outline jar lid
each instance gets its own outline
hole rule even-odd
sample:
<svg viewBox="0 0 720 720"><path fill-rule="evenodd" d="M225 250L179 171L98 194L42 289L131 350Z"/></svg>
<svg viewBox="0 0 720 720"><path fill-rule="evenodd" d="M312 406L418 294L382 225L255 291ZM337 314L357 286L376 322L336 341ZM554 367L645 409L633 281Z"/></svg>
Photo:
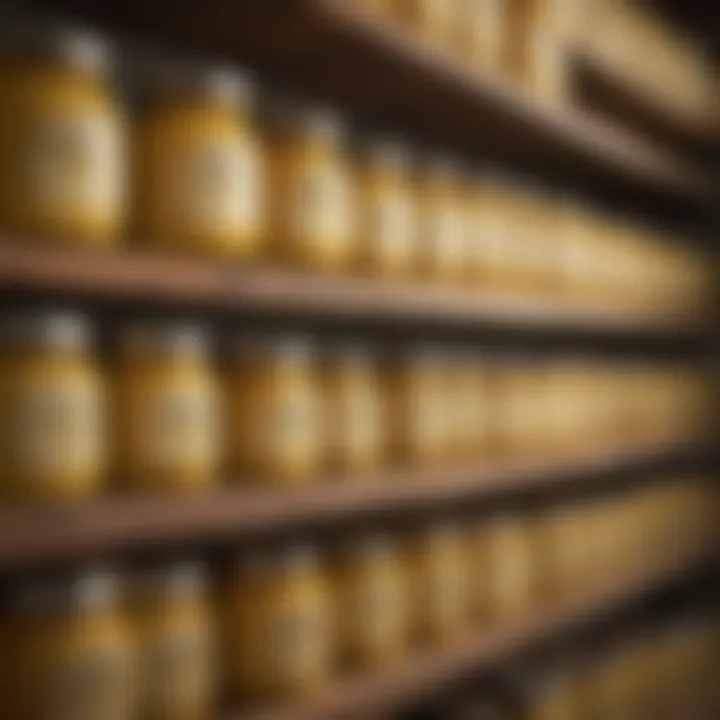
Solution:
<svg viewBox="0 0 720 720"><path fill-rule="evenodd" d="M360 141L360 154L362 158L372 163L398 170L403 170L408 168L411 162L412 154L410 147L399 140L383 137L372 137Z"/></svg>
<svg viewBox="0 0 720 720"><path fill-rule="evenodd" d="M0 33L0 46L3 52L21 56L25 55L40 57L61 65L92 75L104 75L109 71L113 54L110 42L100 35L82 28L53 23L37 17L17 18L3 18Z"/></svg>
<svg viewBox="0 0 720 720"><path fill-rule="evenodd" d="M393 553L396 549L397 545L393 538L389 535L381 534L371 534L357 537L348 540L345 546L348 553L357 555L370 557L383 556Z"/></svg>
<svg viewBox="0 0 720 720"><path fill-rule="evenodd" d="M132 358L161 356L167 355L202 358L208 354L210 341L207 331L200 326L189 324L177 324L157 322L128 325L121 331L121 352L128 357Z"/></svg>
<svg viewBox="0 0 720 720"><path fill-rule="evenodd" d="M453 155L439 154L430 157L426 159L424 167L425 174L429 177L433 179L451 181L459 180L462 176L462 171L460 162Z"/></svg>
<svg viewBox="0 0 720 720"><path fill-rule="evenodd" d="M68 311L48 310L1 318L0 323L0 342L8 348L36 348L70 352L86 350L90 344L92 331L91 322L85 315Z"/></svg>
<svg viewBox="0 0 720 720"><path fill-rule="evenodd" d="M301 134L330 143L337 143L342 139L344 132L344 122L340 113L329 108L307 106L287 98L271 97L265 102L265 110L268 126L281 133Z"/></svg>
<svg viewBox="0 0 720 720"><path fill-rule="evenodd" d="M170 596L176 597L194 595L203 590L207 584L207 571L205 565L199 562L180 562L169 566L149 569L138 573L134 584L141 596L147 597Z"/></svg>
<svg viewBox="0 0 720 720"><path fill-rule="evenodd" d="M351 363L357 362L364 365L374 361L375 355L372 348L360 341L346 341L331 344L328 351L328 357Z"/></svg>
<svg viewBox="0 0 720 720"><path fill-rule="evenodd" d="M251 334L240 337L235 344L236 353L240 358L262 356L267 356L275 358L289 358L299 361L308 361L315 355L315 345L310 338L300 335L272 334Z"/></svg>

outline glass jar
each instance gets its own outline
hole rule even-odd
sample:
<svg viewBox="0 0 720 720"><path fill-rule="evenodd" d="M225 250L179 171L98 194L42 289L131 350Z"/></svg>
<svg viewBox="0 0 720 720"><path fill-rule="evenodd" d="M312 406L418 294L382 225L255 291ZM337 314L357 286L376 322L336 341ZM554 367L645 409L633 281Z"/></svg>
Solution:
<svg viewBox="0 0 720 720"><path fill-rule="evenodd" d="M199 490L215 482L219 467L220 453L219 402L217 387L208 362L209 340L203 329L192 325L170 325L147 323L128 327L122 332L115 376L116 466L119 481L127 488L143 491L166 491L181 492Z"/></svg>
<svg viewBox="0 0 720 720"><path fill-rule="evenodd" d="M390 142L376 141L363 148L363 156L358 175L358 260L361 272L390 280L404 279L411 275L416 264L417 248L417 237L416 210L413 191L410 183L408 151L401 145Z"/></svg>
<svg viewBox="0 0 720 720"><path fill-rule="evenodd" d="M449 359L447 369L447 391L450 395L448 409L448 419L451 425L451 436L449 440L449 449L453 459L475 461L487 456L488 448L488 433L487 428L490 412L487 388L487 379L482 362L471 350L457 350Z"/></svg>
<svg viewBox="0 0 720 720"><path fill-rule="evenodd" d="M89 497L99 490L106 470L105 401L103 380L91 354L91 325L85 317L67 313L48 311L6 318L0 321L1 368L0 387L0 494L11 500L36 502L75 501Z"/></svg>
<svg viewBox="0 0 720 720"><path fill-rule="evenodd" d="M418 181L418 194L420 233L420 245L418 251L419 274L423 278L446 284L462 284L467 270L468 249L462 188L459 171L450 160L443 158L428 160L427 165L420 174Z"/></svg>
<svg viewBox="0 0 720 720"><path fill-rule="evenodd" d="M471 67L495 73L501 70L505 41L505 21L506 13L504 0L458 0L456 14L457 44L462 56Z"/></svg>
<svg viewBox="0 0 720 720"><path fill-rule="evenodd" d="M461 528L453 524L442 523L430 526L414 533L407 540L405 556L409 589L414 602L410 610L410 623L412 635L421 643L432 645L443 645L458 637L466 628L468 616L468 588L467 581L466 548Z"/></svg>
<svg viewBox="0 0 720 720"><path fill-rule="evenodd" d="M407 621L409 608L401 560L393 542L381 536L371 536L347 543L338 553L333 566L333 576L337 606L338 651L342 663L353 668L375 668L388 665L399 658L407 647Z"/></svg>
<svg viewBox="0 0 720 720"><path fill-rule="evenodd" d="M252 122L252 85L239 73L226 70L175 66L158 70L151 97L138 123L136 134L136 161L135 228L139 241L151 246L196 253L238 257L257 255L265 236L265 174L263 148Z"/></svg>
<svg viewBox="0 0 720 720"><path fill-rule="evenodd" d="M1 699L9 705L1 709L3 718L71 718L75 720L132 720L137 717L137 696L135 684L132 637L119 604L118 578L106 573L91 572L59 580L36 583L16 589L9 600L3 637L4 673L3 681L13 690Z"/></svg>
<svg viewBox="0 0 720 720"><path fill-rule="evenodd" d="M340 348L329 357L324 365L322 378L325 397L325 433L328 464L332 470L350 474L367 472L377 467L382 459L384 440L380 383L374 358L369 351L361 347L346 346Z"/></svg>
<svg viewBox="0 0 720 720"><path fill-rule="evenodd" d="M203 720L211 714L216 679L214 637L209 592L205 570L201 565L187 563L139 572L133 584L131 596L131 613L140 653L139 663L143 716L152 720Z"/></svg>
<svg viewBox="0 0 720 720"><path fill-rule="evenodd" d="M103 248L116 242L125 213L125 130L122 114L109 84L112 60L109 45L102 39L78 30L50 26L36 19L25 26L8 22L2 30L0 57L0 222L7 230L73 244Z"/></svg>
<svg viewBox="0 0 720 720"><path fill-rule="evenodd" d="M317 479L322 463L324 451L322 393L316 372L314 350L311 344L301 338L277 337L273 338L249 338L240 342L228 373L229 449L231 467L237 471L257 477L261 482L284 485L307 483Z"/></svg>
<svg viewBox="0 0 720 720"><path fill-rule="evenodd" d="M391 456L400 463L434 464L446 458L449 447L449 422L445 388L446 375L443 369L442 354L431 348L418 348L414 351L405 353L391 359L385 370L385 396L387 404L388 439Z"/></svg>
<svg viewBox="0 0 720 720"><path fill-rule="evenodd" d="M308 547L294 546L275 553L254 556L243 561L232 577L226 596L224 640L227 644L227 667L231 690L252 701L292 699L309 695L328 681L332 652L329 620L330 606L328 591L316 552Z"/></svg>
<svg viewBox="0 0 720 720"><path fill-rule="evenodd" d="M354 244L356 211L350 175L342 148L343 130L341 120L333 114L323 111L285 112L270 120L272 130L269 148L271 171L271 238L275 257L279 262L326 271L344 271L356 262L357 253Z"/></svg>

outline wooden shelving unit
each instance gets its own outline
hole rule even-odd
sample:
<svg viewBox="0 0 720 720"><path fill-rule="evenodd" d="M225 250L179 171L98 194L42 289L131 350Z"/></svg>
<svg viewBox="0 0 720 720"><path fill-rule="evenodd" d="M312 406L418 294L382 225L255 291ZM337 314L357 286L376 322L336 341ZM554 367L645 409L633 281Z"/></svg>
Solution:
<svg viewBox="0 0 720 720"><path fill-rule="evenodd" d="M589 485L600 477L692 459L704 450L700 443L683 441L652 443L570 457L479 465L386 471L362 478L334 478L306 488L272 491L230 485L188 497L104 498L79 507L38 509L0 509L0 571L20 570L102 554L176 545L189 542L204 543L252 537L258 534L401 511L424 509L443 503L476 502L492 495L509 495L570 486Z"/></svg>
<svg viewBox="0 0 720 720"><path fill-rule="evenodd" d="M240 0L229 4L223 0L205 0L201 12L167 12L165 7L129 3L101 4L86 0L42 0L39 5L80 15L136 37L149 38L190 51L248 63L282 86L336 103L371 124L376 121L438 142L442 139L466 153L491 153L531 171L543 167L543 174L570 182L608 189L625 197L696 212L707 212L717 198L716 185L711 178L666 149L572 108L543 106L509 82L466 67L452 55L375 16L358 2L331 0Z"/></svg>
<svg viewBox="0 0 720 720"><path fill-rule="evenodd" d="M506 658L514 652L561 633L566 633L601 615L609 613L627 603L673 582L692 571L714 561L715 552L705 547L681 554L670 553L660 561L638 566L619 568L612 581L586 589L573 598L551 601L514 621L488 628L446 650L426 655L420 654L377 674L341 681L314 697L285 708L254 714L227 714L226 720L242 717L251 720L320 720L343 717L357 718L374 717L373 713L387 712L410 701L417 703L467 673Z"/></svg>

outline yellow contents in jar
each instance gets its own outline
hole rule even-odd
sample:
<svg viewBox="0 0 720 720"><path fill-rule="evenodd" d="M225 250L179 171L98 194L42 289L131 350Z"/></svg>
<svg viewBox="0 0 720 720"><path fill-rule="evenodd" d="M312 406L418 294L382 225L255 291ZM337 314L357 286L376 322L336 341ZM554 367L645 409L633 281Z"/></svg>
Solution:
<svg viewBox="0 0 720 720"><path fill-rule="evenodd" d="M370 668L384 666L401 656L407 645L407 621L409 605L401 562L397 550L391 541L377 536L351 542L339 553L333 568L333 576L337 605L338 651L342 662L352 667Z"/></svg>
<svg viewBox="0 0 720 720"><path fill-rule="evenodd" d="M421 36L444 45L450 46L453 41L453 33L456 19L455 14L456 8L454 3L449 0L394 0L397 16L403 20Z"/></svg>
<svg viewBox="0 0 720 720"><path fill-rule="evenodd" d="M469 193L468 204L472 206L469 211L469 223L472 228L473 238L468 248L468 274L476 285L492 292L506 291L510 285L509 258L510 234L511 226L509 215L511 206L509 189L497 178L487 173L477 177Z"/></svg>
<svg viewBox="0 0 720 720"><path fill-rule="evenodd" d="M131 599L131 611L140 654L139 663L143 716L152 720L204 720L211 713L214 697L215 670L214 661L215 652L209 592L203 566L191 564L179 564L168 568L147 570L140 573L133 584Z"/></svg>
<svg viewBox="0 0 720 720"><path fill-rule="evenodd" d="M13 26L10 22L4 29L3 50L0 56L0 223L8 230L64 242L99 247L111 244L116 241L125 210L124 129L120 111L108 83L110 52L104 41L93 36L63 28L48 27L37 21L31 27Z"/></svg>
<svg viewBox="0 0 720 720"><path fill-rule="evenodd" d="M419 178L418 197L420 229L420 245L418 253L419 273L423 278L449 284L462 283L469 254L467 244L467 235L461 183L457 169L447 160L441 159L430 163Z"/></svg>
<svg viewBox="0 0 720 720"><path fill-rule="evenodd" d="M410 620L413 635L421 642L438 645L449 642L465 630L468 614L468 596L466 550L461 529L454 525L442 524L429 527L408 538L405 554L408 581L413 603Z"/></svg>
<svg viewBox="0 0 720 720"><path fill-rule="evenodd" d="M417 234L416 211L414 193L410 183L407 153L403 147L387 143L378 142L365 149L358 175L358 260L361 271L379 277L390 279L402 279L412 274L416 264Z"/></svg>
<svg viewBox="0 0 720 720"><path fill-rule="evenodd" d="M262 482L282 484L308 483L317 478L323 460L322 394L317 375L313 348L300 338L251 339L240 343L228 374L229 444L230 463L235 470L257 476Z"/></svg>
<svg viewBox="0 0 720 720"><path fill-rule="evenodd" d="M0 495L12 500L38 502L79 500L92 495L99 489L106 468L105 401L102 379L90 353L90 328L86 318L69 314L48 312L5 319L0 323L1 360L0 393Z"/></svg>
<svg viewBox="0 0 720 720"><path fill-rule="evenodd" d="M383 418L378 374L374 359L365 349L356 347L341 348L328 359L323 368L323 386L325 394L325 433L328 463L331 469L349 473L360 473L377 467L381 460L384 447Z"/></svg>
<svg viewBox="0 0 720 720"><path fill-rule="evenodd" d="M163 74L143 116L139 122L136 134L136 230L140 242L153 246L192 252L246 257L257 253L265 235L265 171L262 145L251 120L251 88L249 82L236 73L219 70L198 70L178 67Z"/></svg>
<svg viewBox="0 0 720 720"><path fill-rule="evenodd" d="M445 378L442 359L437 352L430 349L420 348L391 360L385 370L385 389L388 443L392 458L402 463L436 463L446 458L449 446L449 420Z"/></svg>
<svg viewBox="0 0 720 720"><path fill-rule="evenodd" d="M12 600L3 640L4 681L11 690L0 697L2 717L23 720L50 718L54 720L133 720L137 715L132 638L118 603L117 579L103 573L90 573L60 581L35 584L20 588Z"/></svg>
<svg viewBox="0 0 720 720"><path fill-rule="evenodd" d="M271 555L254 557L244 561L235 573L227 590L225 614L228 672L231 689L246 698L259 701L297 698L310 695L327 681L330 669L331 655L328 590L315 552L309 548L293 547Z"/></svg>
<svg viewBox="0 0 720 720"><path fill-rule="evenodd" d="M347 270L355 262L356 250L354 246L355 224L355 201L348 170L341 146L342 130L340 121L333 115L318 111L280 117L271 135L269 150L271 169L271 239L275 257L281 262L328 271Z"/></svg>
<svg viewBox="0 0 720 720"><path fill-rule="evenodd" d="M456 35L458 47L463 58L472 66L483 70L496 71L501 69L505 40L505 0L457 0Z"/></svg>
<svg viewBox="0 0 720 720"><path fill-rule="evenodd" d="M116 466L119 480L125 487L151 491L191 491L206 487L214 482L219 468L220 450L219 412L217 387L208 363L209 343L204 331L199 327L147 324L127 328L122 337L115 375L115 404L117 447Z"/></svg>

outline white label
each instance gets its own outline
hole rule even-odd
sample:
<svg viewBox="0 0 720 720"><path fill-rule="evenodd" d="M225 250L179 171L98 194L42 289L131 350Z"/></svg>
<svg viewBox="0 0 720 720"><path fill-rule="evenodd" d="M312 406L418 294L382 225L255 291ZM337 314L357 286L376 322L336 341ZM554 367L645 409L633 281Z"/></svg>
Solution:
<svg viewBox="0 0 720 720"><path fill-rule="evenodd" d="M37 197L38 205L61 211L76 208L86 208L98 212L116 212L121 206L123 201L125 178L125 155L119 127L112 117L97 113L79 113L51 116L31 132L28 139L30 160L27 164L27 187L29 195Z"/></svg>
<svg viewBox="0 0 720 720"><path fill-rule="evenodd" d="M82 471L100 465L104 447L104 435L102 405L99 389L93 381L83 377L78 376L53 382L49 379L30 388L18 398L17 416L14 423L15 433L14 447L19 466L24 473L41 477L51 475L59 470L72 474L74 470Z"/></svg>

